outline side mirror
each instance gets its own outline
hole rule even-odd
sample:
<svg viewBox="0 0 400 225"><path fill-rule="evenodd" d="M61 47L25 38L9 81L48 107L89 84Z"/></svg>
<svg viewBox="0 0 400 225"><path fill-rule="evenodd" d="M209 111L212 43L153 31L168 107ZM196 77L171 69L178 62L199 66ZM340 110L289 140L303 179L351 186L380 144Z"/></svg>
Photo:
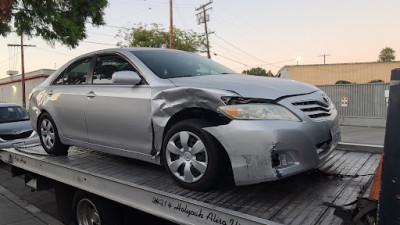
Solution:
<svg viewBox="0 0 400 225"><path fill-rule="evenodd" d="M119 72L114 72L112 76L112 82L115 84L127 84L136 85L140 83L141 82L141 78L140 77L136 72L130 71L117 71Z"/></svg>

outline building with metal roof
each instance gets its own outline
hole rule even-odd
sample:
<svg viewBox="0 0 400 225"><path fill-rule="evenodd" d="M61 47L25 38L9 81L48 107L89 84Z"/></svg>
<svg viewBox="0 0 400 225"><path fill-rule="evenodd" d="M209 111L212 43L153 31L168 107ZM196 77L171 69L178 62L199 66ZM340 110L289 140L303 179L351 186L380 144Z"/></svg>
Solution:
<svg viewBox="0 0 400 225"><path fill-rule="evenodd" d="M327 64L305 65L295 65L285 66L277 72L277 77L301 81L315 85L327 85L339 83L365 83L381 81L382 82L390 82L391 69L400 68L400 61L395 61L393 62L376 62L354 63Z"/></svg>

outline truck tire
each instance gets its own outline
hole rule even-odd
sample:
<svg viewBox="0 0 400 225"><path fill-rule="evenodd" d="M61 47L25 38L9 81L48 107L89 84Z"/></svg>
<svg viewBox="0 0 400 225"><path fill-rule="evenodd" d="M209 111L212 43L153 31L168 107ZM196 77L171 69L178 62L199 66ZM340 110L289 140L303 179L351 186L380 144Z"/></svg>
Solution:
<svg viewBox="0 0 400 225"><path fill-rule="evenodd" d="M203 127L212 126L209 122L198 119L191 119L181 121L172 126L167 132L164 139L162 148L163 154L163 162L167 170L175 181L185 188L198 191L206 191L210 189L216 184L220 177L222 171L224 171L223 166L226 165L222 160L220 146L217 140L207 132L202 129Z"/></svg>
<svg viewBox="0 0 400 225"><path fill-rule="evenodd" d="M64 223L65 224L71 224L73 221L73 215L72 211L73 199L76 189L68 185L55 181L53 185L54 185L54 190L60 221Z"/></svg>
<svg viewBox="0 0 400 225"><path fill-rule="evenodd" d="M47 112L41 114L39 118L38 127L37 131L40 138L40 141L45 151L50 155L67 155L69 146L63 144L60 140L58 130L53 119L52 118Z"/></svg>
<svg viewBox="0 0 400 225"><path fill-rule="evenodd" d="M110 200L105 199L90 193L84 191L78 190L75 195L73 202L74 224L77 225L122 225L123 220L122 215L120 208L118 204Z"/></svg>

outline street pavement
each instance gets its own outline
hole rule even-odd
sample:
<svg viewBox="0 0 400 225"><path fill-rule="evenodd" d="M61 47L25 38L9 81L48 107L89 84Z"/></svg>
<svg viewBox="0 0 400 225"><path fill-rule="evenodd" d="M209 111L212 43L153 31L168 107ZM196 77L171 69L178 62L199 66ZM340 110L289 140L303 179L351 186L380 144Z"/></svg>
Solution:
<svg viewBox="0 0 400 225"><path fill-rule="evenodd" d="M57 220L58 214L54 195L52 191L30 192L29 188L24 187L24 180L20 177L12 178L9 171L9 166L0 162L0 225L61 225L62 223ZM385 128L360 127L352 126L341 126L342 142L363 145L374 145L383 146L384 142Z"/></svg>
<svg viewBox="0 0 400 225"><path fill-rule="evenodd" d="M370 145L378 145L383 146L384 142L385 128L371 127L349 126L341 126L340 128L342 136L342 142L347 143L363 144Z"/></svg>
<svg viewBox="0 0 400 225"><path fill-rule="evenodd" d="M25 187L24 180L20 177L12 178L9 171L10 167L6 164L0 163L0 225L61 225L63 224L53 217L57 214L54 194L48 191L38 192L30 192L29 188ZM47 212L41 211L46 208Z"/></svg>

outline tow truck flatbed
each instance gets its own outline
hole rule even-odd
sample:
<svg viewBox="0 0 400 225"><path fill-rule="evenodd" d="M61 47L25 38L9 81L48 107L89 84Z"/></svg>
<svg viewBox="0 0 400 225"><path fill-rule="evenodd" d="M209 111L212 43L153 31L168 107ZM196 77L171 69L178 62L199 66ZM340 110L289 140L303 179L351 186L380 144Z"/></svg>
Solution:
<svg viewBox="0 0 400 225"><path fill-rule="evenodd" d="M264 224L341 224L343 220L333 215L333 209L323 206L322 202L328 202L340 205L351 202L364 193L372 181L372 175L355 177L350 176L342 178L322 175L321 173L304 173L277 181L245 186L235 187L230 177L225 177L219 186L208 192L198 192L185 189L176 184L164 169L159 166L131 159L89 150L72 147L69 151L68 156L52 156L46 155L41 147L37 146L20 150L10 149L0 150L0 160L13 166L103 197L171 221L181 224L231 224L235 225ZM359 174L373 174L380 160L381 155L369 152L356 152L341 150L335 150L319 168L323 172L334 174L354 175Z"/></svg>

